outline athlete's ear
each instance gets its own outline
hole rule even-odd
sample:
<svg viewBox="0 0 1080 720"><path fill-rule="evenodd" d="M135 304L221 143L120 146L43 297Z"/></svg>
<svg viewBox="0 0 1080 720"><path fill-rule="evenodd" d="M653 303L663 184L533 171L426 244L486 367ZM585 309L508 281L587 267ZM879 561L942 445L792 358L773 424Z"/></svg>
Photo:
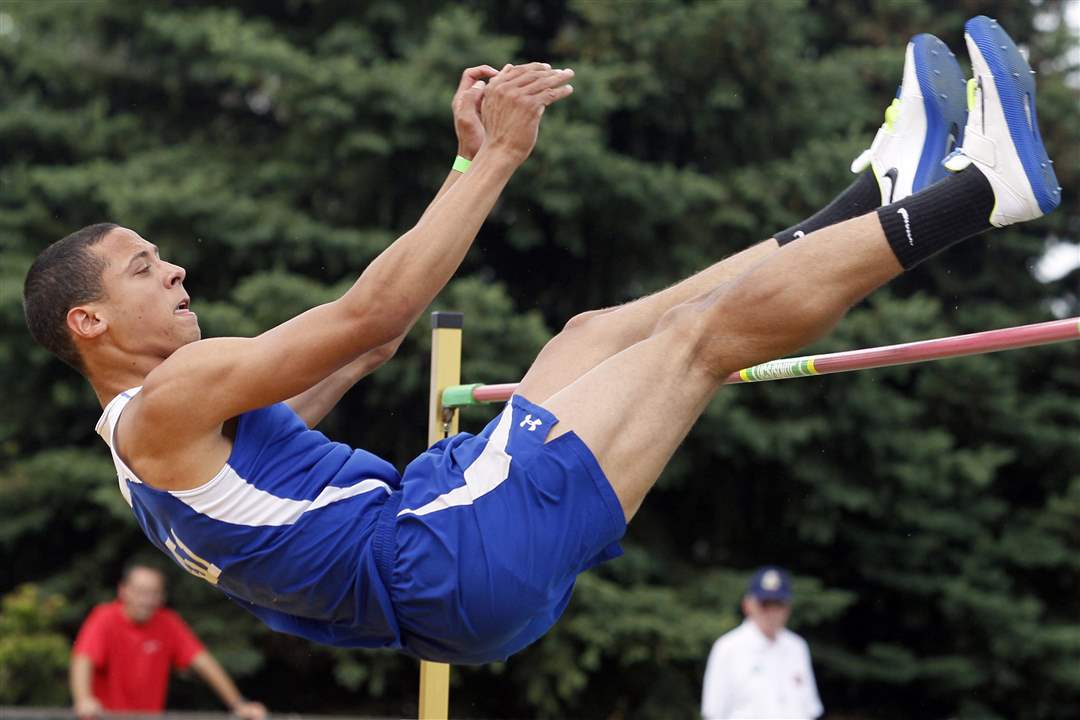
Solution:
<svg viewBox="0 0 1080 720"><path fill-rule="evenodd" d="M66 322L69 329L75 337L83 339L93 339L104 333L108 327L107 320L91 306L77 306L67 311Z"/></svg>

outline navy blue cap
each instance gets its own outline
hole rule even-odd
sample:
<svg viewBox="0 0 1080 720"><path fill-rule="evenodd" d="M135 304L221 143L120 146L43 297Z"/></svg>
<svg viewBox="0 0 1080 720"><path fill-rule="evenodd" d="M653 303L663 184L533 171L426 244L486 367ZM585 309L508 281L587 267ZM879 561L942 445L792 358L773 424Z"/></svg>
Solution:
<svg viewBox="0 0 1080 720"><path fill-rule="evenodd" d="M760 601L771 601L790 602L792 595L790 575L787 571L776 566L764 566L757 569L748 583L747 594Z"/></svg>

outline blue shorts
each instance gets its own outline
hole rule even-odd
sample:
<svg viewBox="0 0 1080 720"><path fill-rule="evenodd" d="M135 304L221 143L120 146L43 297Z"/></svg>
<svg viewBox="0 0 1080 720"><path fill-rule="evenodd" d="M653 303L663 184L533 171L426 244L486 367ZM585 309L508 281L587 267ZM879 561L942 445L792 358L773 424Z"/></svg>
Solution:
<svg viewBox="0 0 1080 720"><path fill-rule="evenodd" d="M425 659L460 664L477 664L504 659L541 637L555 622L568 604L577 574L622 553L617 543L627 527L619 501L591 451L572 431L545 445L546 436L557 420L550 412L516 395L479 435L461 434L441 441L410 463L403 474L401 491L393 493L381 516L378 534L393 534L393 541L381 542L380 573L387 583L404 650Z"/></svg>

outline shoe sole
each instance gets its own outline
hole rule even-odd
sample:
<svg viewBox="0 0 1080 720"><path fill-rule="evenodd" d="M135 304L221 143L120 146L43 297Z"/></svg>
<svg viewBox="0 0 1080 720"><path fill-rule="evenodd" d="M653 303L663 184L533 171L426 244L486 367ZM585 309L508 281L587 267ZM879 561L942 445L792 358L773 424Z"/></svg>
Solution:
<svg viewBox="0 0 1080 720"><path fill-rule="evenodd" d="M1034 73L1010 37L997 22L985 16L969 19L964 28L972 43L977 47L991 73L1013 145L1036 201L1043 214L1051 212L1060 202L1060 190L1057 179L1039 132L1035 103L1035 88Z"/></svg>
<svg viewBox="0 0 1080 720"><path fill-rule="evenodd" d="M945 177L948 173L941 164L942 159L955 147L961 145L963 131L966 125L967 111L965 96L965 79L954 55L943 41L930 34L920 34L912 38L914 66L915 73L923 100L926 123L926 135L912 187L914 192L920 190Z"/></svg>

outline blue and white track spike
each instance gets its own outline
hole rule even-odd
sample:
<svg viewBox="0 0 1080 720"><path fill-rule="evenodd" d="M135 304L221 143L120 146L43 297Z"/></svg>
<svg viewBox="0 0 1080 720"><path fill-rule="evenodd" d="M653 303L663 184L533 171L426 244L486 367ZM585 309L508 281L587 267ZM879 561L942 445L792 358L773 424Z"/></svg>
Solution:
<svg viewBox="0 0 1080 720"><path fill-rule="evenodd" d="M941 40L931 34L920 34L911 39L906 49L903 78L896 97L885 113L885 122L879 130L871 147L852 163L852 171L858 173L870 166L879 185L883 205L899 200L930 185L944 177L946 173L940 162L960 143L968 112L964 100L964 76L953 54Z"/></svg>
<svg viewBox="0 0 1080 720"><path fill-rule="evenodd" d="M1061 193L1051 161L1047 154L1039 131L1036 111L1034 74L1013 41L997 22L984 16L969 19L965 26L965 38L972 64L973 78L968 81L968 121L961 147L946 160L946 167L954 172L974 164L986 177L995 195L995 204L990 219L991 224L999 227L1036 218L1053 210L1060 203Z"/></svg>

